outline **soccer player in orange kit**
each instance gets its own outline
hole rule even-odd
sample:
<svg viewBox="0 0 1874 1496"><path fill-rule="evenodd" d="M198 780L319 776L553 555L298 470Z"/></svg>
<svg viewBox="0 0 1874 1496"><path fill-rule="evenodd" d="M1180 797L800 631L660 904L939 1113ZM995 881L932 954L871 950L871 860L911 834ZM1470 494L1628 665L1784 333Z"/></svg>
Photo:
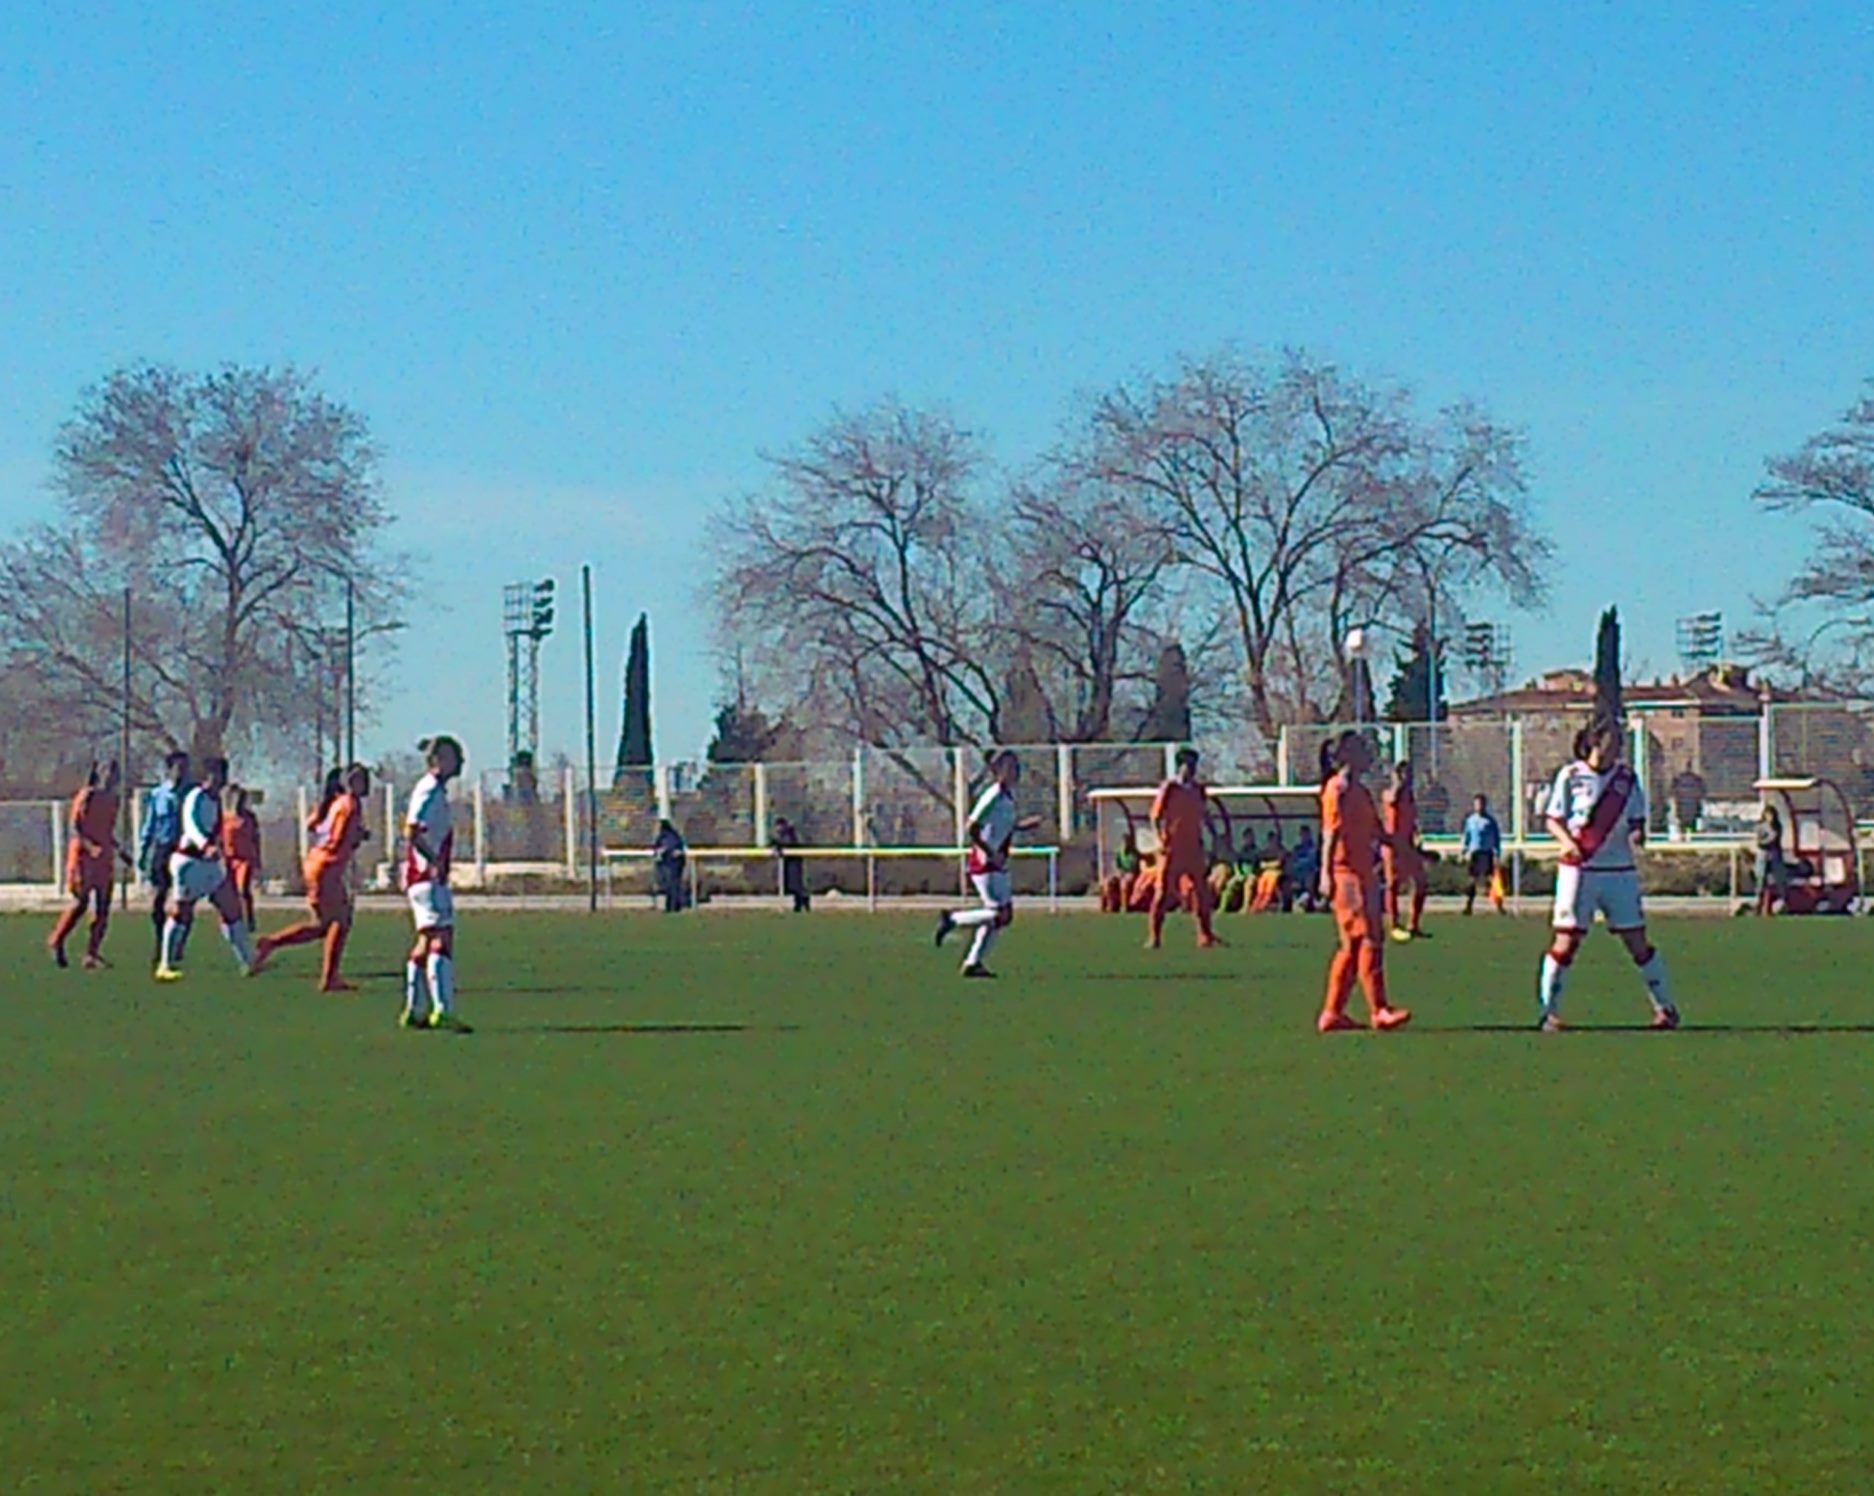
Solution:
<svg viewBox="0 0 1874 1496"><path fill-rule="evenodd" d="M309 845L303 867L311 919L260 939L257 945L257 969L280 949L321 940L324 944L320 986L322 993L343 993L357 990L340 976L342 957L353 920L353 902L347 878L352 859L368 835L363 822L363 806L370 792L370 776L363 766L353 764L336 784L328 780L327 791L311 822Z"/></svg>
<svg viewBox="0 0 1874 1496"><path fill-rule="evenodd" d="M1413 765L1403 761L1395 765L1392 784L1383 797L1386 836L1383 853L1386 887L1387 910L1393 939L1402 942L1424 937L1423 916L1428 894L1426 858L1419 844L1419 830ZM1402 907L1409 908L1409 925L1401 921ZM1410 904L1405 904L1404 888L1411 886Z"/></svg>
<svg viewBox="0 0 1874 1496"><path fill-rule="evenodd" d="M1324 891L1329 895L1339 935L1339 946L1329 966L1325 1000L1316 1028L1325 1034L1362 1027L1344 1011L1357 981L1369 1004L1371 1028L1384 1031L1402 1026L1410 1020L1410 1011L1388 1004L1383 965L1385 931L1377 855L1384 838L1378 811L1360 776L1371 766L1372 753L1363 735L1350 731L1339 738L1335 756L1337 770L1322 790Z"/></svg>
<svg viewBox="0 0 1874 1496"><path fill-rule="evenodd" d="M1218 945L1212 926L1211 896L1204 847L1205 813L1208 801L1206 792L1197 779L1199 756L1195 750L1184 747L1175 757L1176 776L1162 784L1152 807L1152 821L1158 835L1162 860L1161 874L1149 912L1148 950L1161 947L1164 919L1174 900L1188 904L1197 919L1200 949Z"/></svg>
<svg viewBox="0 0 1874 1496"><path fill-rule="evenodd" d="M224 811L220 832L222 852L234 890L239 899L249 933L257 930L256 898L261 869L261 837L258 821L251 808L248 791L238 786L231 789L231 806Z"/></svg>
<svg viewBox="0 0 1874 1496"><path fill-rule="evenodd" d="M67 853L67 888L73 901L60 917L48 941L48 948L60 969L68 966L65 944L89 908L93 915L83 967L90 971L104 966L100 950L108 927L118 849L117 844L120 768L113 760L101 769L93 763L85 785L72 802Z"/></svg>

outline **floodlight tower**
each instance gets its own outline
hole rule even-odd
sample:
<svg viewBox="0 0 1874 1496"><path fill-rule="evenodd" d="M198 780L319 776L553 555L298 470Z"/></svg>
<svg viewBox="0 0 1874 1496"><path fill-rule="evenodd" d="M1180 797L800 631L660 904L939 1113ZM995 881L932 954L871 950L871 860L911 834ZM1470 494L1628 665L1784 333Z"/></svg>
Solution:
<svg viewBox="0 0 1874 1496"><path fill-rule="evenodd" d="M531 767L537 759L539 739L539 658L541 643L553 632L555 583L551 578L534 583L507 584L503 594L503 624L508 650L508 721L507 742L510 776L522 765Z"/></svg>
<svg viewBox="0 0 1874 1496"><path fill-rule="evenodd" d="M1501 623L1480 621L1467 624L1464 631L1463 652L1465 663L1486 685L1492 692L1500 693L1504 688L1514 657L1509 629Z"/></svg>
<svg viewBox="0 0 1874 1496"><path fill-rule="evenodd" d="M1688 675L1696 675L1720 663L1724 653L1724 629L1722 612L1710 611L1679 618L1677 625L1678 650L1683 668Z"/></svg>

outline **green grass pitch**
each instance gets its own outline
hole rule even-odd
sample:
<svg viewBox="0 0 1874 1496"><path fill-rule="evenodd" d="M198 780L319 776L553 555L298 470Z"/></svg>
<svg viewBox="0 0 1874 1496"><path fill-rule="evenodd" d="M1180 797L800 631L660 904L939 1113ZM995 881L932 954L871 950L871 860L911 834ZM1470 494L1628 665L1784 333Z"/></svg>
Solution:
<svg viewBox="0 0 1874 1496"><path fill-rule="evenodd" d="M1200 956L1178 922L1160 959L1140 951L1138 922L1025 915L996 952L1001 983L963 985L918 918L468 916L461 939L461 1005L474 1036L407 1035L394 1026L403 924L372 917L354 942L361 997L315 996L310 949L243 983L211 929L197 931L186 983L159 990L140 969L148 927L126 918L113 936L117 972L56 974L43 961L43 921L0 920L0 1463L22 1491L1670 1491L1867 1490L1874 1454L1874 1313L1867 1290L1874 1043L1874 923L1667 922L1658 929L1690 1028L1644 1035L1644 994L1612 941L1592 939L1569 989L1570 1035L1528 1033L1537 923L1443 920L1435 940L1391 955L1395 996L1418 1011L1406 1033L1319 1038L1310 1030L1330 930L1324 920L1227 921L1230 949Z"/></svg>

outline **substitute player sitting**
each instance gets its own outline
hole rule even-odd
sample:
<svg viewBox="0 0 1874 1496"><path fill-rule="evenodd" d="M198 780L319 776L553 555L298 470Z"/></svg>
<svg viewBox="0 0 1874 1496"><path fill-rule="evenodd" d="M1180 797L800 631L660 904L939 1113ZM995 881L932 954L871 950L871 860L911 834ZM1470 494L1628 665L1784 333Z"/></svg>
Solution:
<svg viewBox="0 0 1874 1496"><path fill-rule="evenodd" d="M1644 791L1631 767L1621 762L1624 734L1618 722L1603 716L1575 739L1577 759L1559 772L1546 807L1546 823L1563 850L1556 882L1553 941L1542 962L1539 982L1540 1026L1546 1032L1562 1028L1559 1004L1565 977L1597 913L1624 944L1642 976L1653 1010L1652 1029L1669 1030L1679 1027L1680 1015L1670 998L1664 962L1648 939L1634 848L1644 843L1648 812Z"/></svg>
<svg viewBox="0 0 1874 1496"><path fill-rule="evenodd" d="M104 967L101 951L109 921L116 863L121 854L117 845L120 769L115 759L101 769L93 763L86 782L72 803L67 854L66 883L72 902L61 915L49 939L48 947L59 968L67 968L66 942L89 908L92 917L83 968L90 971Z"/></svg>
<svg viewBox="0 0 1874 1496"><path fill-rule="evenodd" d="M309 826L308 848L303 867L311 918L259 940L257 948L257 970L279 950L316 941L324 942L319 991L326 993L343 993L357 990L341 977L342 958L353 921L353 901L348 880L353 858L368 836L362 811L370 790L370 775L362 765L353 765L341 776L335 773Z"/></svg>
<svg viewBox="0 0 1874 1496"><path fill-rule="evenodd" d="M1166 915L1175 902L1189 908L1197 918L1199 948L1210 948L1218 943L1212 927L1212 899L1204 841L1208 794L1197 778L1199 755L1193 748L1180 749L1175 758L1175 775L1160 787L1152 807L1151 818L1158 837L1164 867L1148 915L1147 949L1160 949Z"/></svg>
<svg viewBox="0 0 1874 1496"><path fill-rule="evenodd" d="M223 858L220 839L223 811L220 797L228 781L228 760L217 757L204 761L202 782L185 793L181 805L179 846L170 863L171 903L163 934L162 955L155 973L157 981L180 981L182 954L197 903L207 900L220 916L223 933L243 972L252 973L253 958L243 910Z"/></svg>

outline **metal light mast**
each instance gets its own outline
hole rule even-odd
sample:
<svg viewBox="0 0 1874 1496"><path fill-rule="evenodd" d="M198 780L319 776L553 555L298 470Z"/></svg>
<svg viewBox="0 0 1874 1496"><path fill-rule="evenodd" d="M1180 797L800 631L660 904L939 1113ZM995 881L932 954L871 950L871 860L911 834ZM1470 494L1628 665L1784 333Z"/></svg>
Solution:
<svg viewBox="0 0 1874 1496"><path fill-rule="evenodd" d="M532 767L537 758L539 741L539 646L553 632L555 583L551 578L537 582L506 585L503 592L503 626L508 652L508 721L507 742L510 777L520 766Z"/></svg>

